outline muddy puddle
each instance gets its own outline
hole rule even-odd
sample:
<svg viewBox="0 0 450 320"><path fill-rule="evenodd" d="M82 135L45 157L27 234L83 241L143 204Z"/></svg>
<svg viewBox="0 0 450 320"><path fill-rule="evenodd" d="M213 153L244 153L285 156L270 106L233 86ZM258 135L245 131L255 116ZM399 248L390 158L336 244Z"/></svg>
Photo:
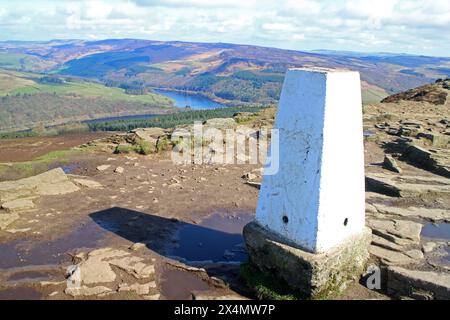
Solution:
<svg viewBox="0 0 450 320"><path fill-rule="evenodd" d="M217 213L203 220L199 225L191 224L184 226L178 231L176 247L169 251L171 256L178 257L188 261L210 261L214 262L225 261L234 261L239 262L247 260L247 255L242 234L243 227L249 222L255 218L251 215L246 213L226 214Z"/></svg>
<svg viewBox="0 0 450 320"><path fill-rule="evenodd" d="M38 300L42 297L41 293L31 288L25 287L19 287L15 288L10 288L3 290L0 291L0 300Z"/></svg>
<svg viewBox="0 0 450 320"><path fill-rule="evenodd" d="M0 244L0 269L14 268L33 265L43 265L58 264L70 261L72 257L68 254L74 252L78 249L89 249L96 248L98 242L108 236L109 232L95 223L91 222L80 226L73 231L61 237L51 241L43 241L28 239L21 239Z"/></svg>
<svg viewBox="0 0 450 320"><path fill-rule="evenodd" d="M430 239L439 240L450 241L450 223L437 223L439 224L431 223L427 223L422 229L422 237L424 237Z"/></svg>
<svg viewBox="0 0 450 320"><path fill-rule="evenodd" d="M192 293L194 292L211 290L211 286L205 281L200 278L193 273L185 271L175 269L171 269L163 272L161 279L161 292L164 298L172 300L192 300Z"/></svg>
<svg viewBox="0 0 450 320"><path fill-rule="evenodd" d="M43 281L64 281L64 271L66 266L72 264L72 259L71 255L80 250L89 250L94 249L100 246L102 240L106 240L110 233L95 223L91 222L80 226L73 231L63 236L50 241L43 241L28 239L21 239L0 244L0 291L0 300L5 299L41 299L41 292L26 286L32 286Z"/></svg>

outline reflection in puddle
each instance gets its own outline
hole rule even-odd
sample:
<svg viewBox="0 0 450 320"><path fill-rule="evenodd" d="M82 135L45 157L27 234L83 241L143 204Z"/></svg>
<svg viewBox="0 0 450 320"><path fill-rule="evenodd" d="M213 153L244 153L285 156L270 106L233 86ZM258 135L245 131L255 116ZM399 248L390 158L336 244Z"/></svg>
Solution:
<svg viewBox="0 0 450 320"><path fill-rule="evenodd" d="M161 292L163 296L167 299L174 300L192 300L192 291L205 291L211 289L208 283L199 278L193 273L188 272L174 269L164 271L161 280Z"/></svg>
<svg viewBox="0 0 450 320"><path fill-rule="evenodd" d="M422 235L424 237L437 240L445 240L450 241L450 223L440 223L436 224L432 223L428 223L423 227L421 236Z"/></svg>
<svg viewBox="0 0 450 320"><path fill-rule="evenodd" d="M63 163L55 163L49 166L49 170L57 168L61 168L64 172L64 173L69 174L73 173L76 170L81 168L81 165L77 163L61 164Z"/></svg>
<svg viewBox="0 0 450 320"><path fill-rule="evenodd" d="M189 261L211 261L215 262L222 261L245 261L247 256L242 235L242 231L244 226L254 218L250 215L241 213L239 214L227 215L215 214L204 220L198 225L188 225L180 229L178 235L179 245L171 251L172 256L180 257Z"/></svg>

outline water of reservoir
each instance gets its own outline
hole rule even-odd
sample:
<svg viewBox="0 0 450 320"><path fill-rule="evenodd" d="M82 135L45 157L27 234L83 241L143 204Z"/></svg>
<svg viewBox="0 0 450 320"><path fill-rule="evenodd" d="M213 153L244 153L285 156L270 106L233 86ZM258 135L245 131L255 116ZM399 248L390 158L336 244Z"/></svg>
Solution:
<svg viewBox="0 0 450 320"><path fill-rule="evenodd" d="M200 95L192 94L184 92L170 91L158 89L154 89L153 91L158 94L166 96L174 100L175 102L175 106L181 108L189 107L192 109L209 109L225 107L225 105L216 102L206 97Z"/></svg>

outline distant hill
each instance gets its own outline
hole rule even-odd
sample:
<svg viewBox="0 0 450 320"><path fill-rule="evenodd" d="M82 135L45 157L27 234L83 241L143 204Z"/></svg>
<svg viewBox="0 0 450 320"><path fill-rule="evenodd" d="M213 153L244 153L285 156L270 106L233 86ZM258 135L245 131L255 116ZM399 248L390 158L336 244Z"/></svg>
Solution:
<svg viewBox="0 0 450 320"><path fill-rule="evenodd" d="M141 82L146 86L199 92L211 98L234 105L275 103L279 97L285 71L290 67L304 67L313 66L356 70L361 73L363 89L363 98L366 103L378 102L388 95L426 84L450 75L450 58L430 57L399 54L378 53L374 54L330 51L305 52L255 46L220 43L200 43L169 41L159 41L128 39L111 39L98 41L64 40L44 42L0 42L0 65L5 68L53 73L96 79L111 86L121 86L131 83Z"/></svg>
<svg viewBox="0 0 450 320"><path fill-rule="evenodd" d="M107 87L102 84L75 78L0 69L0 130L26 129L38 125L48 125L64 123L70 121L92 119L114 115L144 113L160 114L174 111L173 101L163 96L151 93L139 94L127 94L127 89Z"/></svg>

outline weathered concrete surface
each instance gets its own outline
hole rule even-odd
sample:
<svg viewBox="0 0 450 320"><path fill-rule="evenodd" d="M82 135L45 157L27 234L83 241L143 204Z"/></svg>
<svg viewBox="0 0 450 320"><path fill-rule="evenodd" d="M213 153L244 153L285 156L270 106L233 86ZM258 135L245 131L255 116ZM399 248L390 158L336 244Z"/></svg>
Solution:
<svg viewBox="0 0 450 320"><path fill-rule="evenodd" d="M289 69L285 78L274 128L279 130L279 171L269 176L265 170L256 213L256 221L308 251L317 253L325 252L344 241L349 237L363 232L365 224L364 178L364 154L360 78L358 72L299 69ZM342 150L346 150L347 155L343 155Z"/></svg>
<svg viewBox="0 0 450 320"><path fill-rule="evenodd" d="M450 273L427 271L410 270L399 267L389 267L387 271L388 280L387 283L387 289L390 294L400 297L408 297L416 299L439 299L450 300Z"/></svg>
<svg viewBox="0 0 450 320"><path fill-rule="evenodd" d="M286 244L287 240L264 228L256 222L251 222L245 226L243 233L250 259L261 271L283 279L294 289L298 290L309 298L318 299L329 298L339 295L345 288L349 282L358 278L365 270L365 264L369 255L367 249L371 241L371 234L369 229L365 229L361 234L353 236L339 246L325 253L313 254Z"/></svg>

